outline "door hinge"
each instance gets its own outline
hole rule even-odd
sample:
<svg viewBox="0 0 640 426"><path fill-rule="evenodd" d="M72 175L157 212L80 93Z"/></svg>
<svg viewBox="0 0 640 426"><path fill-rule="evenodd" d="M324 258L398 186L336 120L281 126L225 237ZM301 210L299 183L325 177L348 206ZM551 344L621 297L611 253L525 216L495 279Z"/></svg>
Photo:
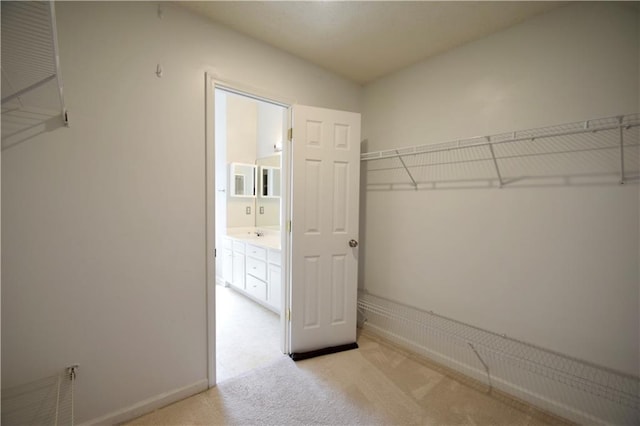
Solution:
<svg viewBox="0 0 640 426"><path fill-rule="evenodd" d="M292 230L292 224L291 220L289 220L287 226L287 230L290 234Z"/></svg>
<svg viewBox="0 0 640 426"><path fill-rule="evenodd" d="M292 141L292 133L293 129L291 128L289 128L288 131L288 140L291 141Z"/></svg>
<svg viewBox="0 0 640 426"><path fill-rule="evenodd" d="M217 249L214 249L214 257L217 257Z"/></svg>
<svg viewBox="0 0 640 426"><path fill-rule="evenodd" d="M287 309L285 314L286 316L286 320L290 322L291 320L291 313L290 309Z"/></svg>

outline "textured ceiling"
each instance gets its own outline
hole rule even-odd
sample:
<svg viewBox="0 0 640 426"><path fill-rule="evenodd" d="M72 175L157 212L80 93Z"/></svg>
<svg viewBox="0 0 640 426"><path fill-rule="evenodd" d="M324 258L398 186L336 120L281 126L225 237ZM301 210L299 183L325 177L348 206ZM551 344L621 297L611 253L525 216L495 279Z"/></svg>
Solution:
<svg viewBox="0 0 640 426"><path fill-rule="evenodd" d="M309 2L288 1L276 2L219 2L186 2L181 5L216 22L257 39L309 61L358 83L365 84L429 57L512 26L533 16L560 6L565 2L419 2L390 1L338 2L325 1Z"/></svg>

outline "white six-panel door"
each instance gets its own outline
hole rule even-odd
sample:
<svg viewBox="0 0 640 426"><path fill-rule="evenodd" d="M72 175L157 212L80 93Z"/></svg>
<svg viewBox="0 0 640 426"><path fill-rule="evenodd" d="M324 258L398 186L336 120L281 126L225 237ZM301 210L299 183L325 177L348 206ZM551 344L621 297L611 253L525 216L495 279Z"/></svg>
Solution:
<svg viewBox="0 0 640 426"><path fill-rule="evenodd" d="M360 156L360 114L296 105L293 109L292 176L291 286L290 307L291 312L290 335L290 353L304 352L356 342L357 265L358 247L351 247L358 239L359 178Z"/></svg>

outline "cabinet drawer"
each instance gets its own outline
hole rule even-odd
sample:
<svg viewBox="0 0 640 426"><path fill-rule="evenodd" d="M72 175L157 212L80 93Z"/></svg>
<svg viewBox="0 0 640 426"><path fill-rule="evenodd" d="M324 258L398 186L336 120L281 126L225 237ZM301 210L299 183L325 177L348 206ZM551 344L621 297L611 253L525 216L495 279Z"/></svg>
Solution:
<svg viewBox="0 0 640 426"><path fill-rule="evenodd" d="M262 280L266 280L266 262L250 257L246 257L246 267L247 273L253 275L253 276Z"/></svg>
<svg viewBox="0 0 640 426"><path fill-rule="evenodd" d="M245 253L245 244L242 242L233 240L233 250L241 253Z"/></svg>
<svg viewBox="0 0 640 426"><path fill-rule="evenodd" d="M268 259L269 263L276 265L281 266L281 251L277 250L269 249L268 254Z"/></svg>
<svg viewBox="0 0 640 426"><path fill-rule="evenodd" d="M247 246L247 255L254 257L254 258L266 261L267 257L267 252L266 248L249 244Z"/></svg>
<svg viewBox="0 0 640 426"><path fill-rule="evenodd" d="M265 282L258 279L250 275L247 275L246 291L253 296L262 300L267 300L267 286Z"/></svg>

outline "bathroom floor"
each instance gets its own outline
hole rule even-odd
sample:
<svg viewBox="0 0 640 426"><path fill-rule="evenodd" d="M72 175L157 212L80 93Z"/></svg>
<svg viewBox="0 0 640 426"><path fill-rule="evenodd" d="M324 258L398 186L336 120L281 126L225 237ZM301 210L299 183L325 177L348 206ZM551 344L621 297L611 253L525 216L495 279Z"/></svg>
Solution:
<svg viewBox="0 0 640 426"><path fill-rule="evenodd" d="M280 320L278 315L243 296L230 288L216 285L216 332L217 358L216 363L217 383L239 375L255 368L268 364L274 360L285 356L279 349Z"/></svg>

